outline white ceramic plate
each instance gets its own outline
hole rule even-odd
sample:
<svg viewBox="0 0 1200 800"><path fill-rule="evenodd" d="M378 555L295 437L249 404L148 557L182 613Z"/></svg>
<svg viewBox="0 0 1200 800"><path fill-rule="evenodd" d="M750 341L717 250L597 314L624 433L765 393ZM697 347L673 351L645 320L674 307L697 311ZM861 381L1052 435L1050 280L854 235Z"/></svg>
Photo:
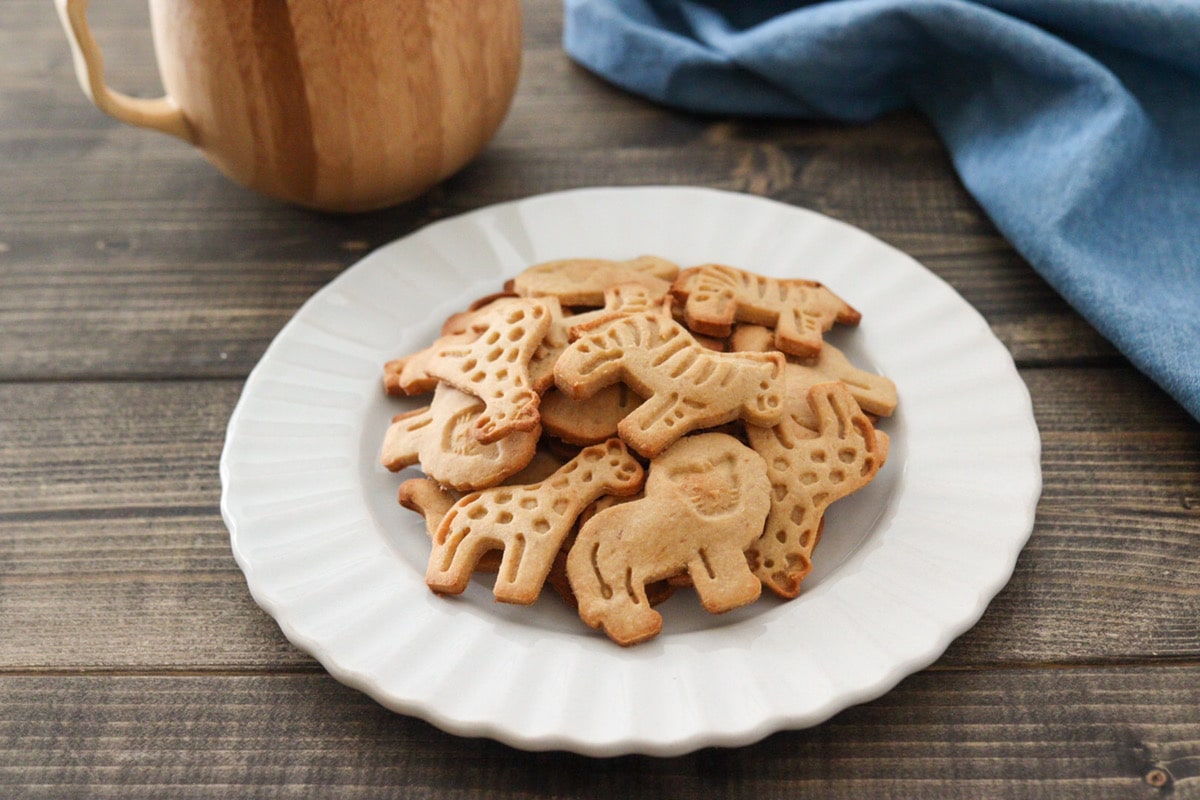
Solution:
<svg viewBox="0 0 1200 800"><path fill-rule="evenodd" d="M563 749L589 754L678 754L704 746L749 744L776 730L814 725L849 705L872 699L937 658L953 638L972 625L1007 579L1031 529L1040 487L1040 444L1028 395L1007 352L978 313L942 281L907 256L854 228L798 208L754 197L704 189L657 187L576 190L494 206L428 226L367 256L314 296L283 329L251 375L231 419L221 463L222 507L236 556L256 601L273 616L291 641L320 660L332 675L400 713L415 715L456 734L491 737L524 749ZM820 279L864 313L861 326L839 332L834 341L859 365L892 377L901 397L898 413L881 424L893 441L888 464L869 487L831 507L814 568L799 598L786 603L767 598L722 617L706 614L688 592L664 604L665 632L652 642L623 650L587 627L548 590L532 608L495 604L485 579L476 579L461 598L437 598L422 583L429 545L421 519L394 502L399 477L377 466L377 450L392 415L417 403L386 398L380 388L382 363L432 342L442 319L534 262L576 256L627 258L650 252L689 265L716 260L770 275Z"/></svg>

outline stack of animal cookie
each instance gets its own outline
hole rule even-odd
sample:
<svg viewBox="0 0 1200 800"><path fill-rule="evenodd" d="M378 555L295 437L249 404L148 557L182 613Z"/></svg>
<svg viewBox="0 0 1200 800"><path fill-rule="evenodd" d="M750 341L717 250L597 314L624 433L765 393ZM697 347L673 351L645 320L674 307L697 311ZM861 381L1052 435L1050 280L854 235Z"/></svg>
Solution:
<svg viewBox="0 0 1200 800"><path fill-rule="evenodd" d="M532 265L495 294L448 318L435 343L385 365L383 386L390 395L430 395L428 406L395 417L384 438L381 461L391 471L418 464L426 475L401 484L399 503L423 515L432 544L425 581L437 594L461 594L474 572L495 572L494 595L498 601L531 605L548 582L577 608L582 620L624 646L653 638L663 627L655 602L681 586L692 587L704 608L715 614L751 603L766 589L783 599L798 596L830 504L868 485L887 458L888 438L874 423L896 409L896 389L888 379L857 368L822 336L836 324L856 325L861 315L829 289L813 281L772 279L716 263L685 269L661 258L646 256L628 261L573 259Z"/></svg>

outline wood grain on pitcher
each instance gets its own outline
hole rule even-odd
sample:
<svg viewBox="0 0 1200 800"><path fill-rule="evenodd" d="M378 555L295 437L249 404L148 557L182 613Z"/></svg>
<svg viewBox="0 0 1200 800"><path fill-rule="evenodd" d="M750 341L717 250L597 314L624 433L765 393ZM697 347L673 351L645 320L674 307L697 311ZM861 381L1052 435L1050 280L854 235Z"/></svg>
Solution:
<svg viewBox="0 0 1200 800"><path fill-rule="evenodd" d="M274 197L325 210L350 211L383 207L420 194L470 161L497 131L515 91L521 59L521 5L514 0L474 4L463 0L394 0L348 3L331 0L210 0L151 0L154 34L165 88L183 110L203 153L229 177Z"/></svg>
<svg viewBox="0 0 1200 800"><path fill-rule="evenodd" d="M255 139L256 160L276 162L270 172L278 175L287 195L311 201L316 199L318 160L313 134L312 112L309 104L296 35L287 4L272 0L253 0L248 6L251 17L250 31L254 41L254 48L231 53L238 60L257 58L262 62L259 74L270 77L260 82L262 95L256 102L247 97L247 111L253 121L259 112L266 117L267 135Z"/></svg>

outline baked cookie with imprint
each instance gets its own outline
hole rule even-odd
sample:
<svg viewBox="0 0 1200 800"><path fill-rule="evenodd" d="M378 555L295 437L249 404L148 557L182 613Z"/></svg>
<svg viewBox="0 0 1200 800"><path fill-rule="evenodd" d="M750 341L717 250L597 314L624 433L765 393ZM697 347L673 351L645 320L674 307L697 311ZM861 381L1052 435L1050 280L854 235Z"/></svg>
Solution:
<svg viewBox="0 0 1200 800"><path fill-rule="evenodd" d="M413 394L429 390L441 380L484 401L485 408L472 425L472 434L482 443L494 442L515 431L531 431L537 426L539 396L533 388L529 373L529 363L551 324L551 307L546 300L504 297L475 312L465 331L441 337L427 348L403 359L391 362L385 368L385 387L393 393Z"/></svg>
<svg viewBox="0 0 1200 800"><path fill-rule="evenodd" d="M563 543L547 578L547 583L564 602L573 609L578 610L578 604L570 586L567 570L567 558L576 538L574 532ZM650 606L656 606L668 600L675 592L676 586L668 580L661 580L646 584L645 591ZM590 505L580 517L578 524L582 525L596 513L617 504L639 499L643 496L639 493L628 497L606 496Z"/></svg>
<svg viewBox="0 0 1200 800"><path fill-rule="evenodd" d="M542 428L546 433L572 444L585 446L597 443L618 435L619 423L643 402L642 398L621 381L603 388L585 399L575 400L553 388L543 395L539 406Z"/></svg>
<svg viewBox="0 0 1200 800"><path fill-rule="evenodd" d="M537 599L559 549L571 531L579 514L591 503L606 494L627 495L640 490L644 475L643 469L620 440L614 439L585 449L543 482L520 486L499 486L465 495L452 506L440 522L434 536L425 581L434 592L457 595L465 589L476 566L485 553L499 549L503 552L493 592L498 601L530 605Z"/></svg>
<svg viewBox="0 0 1200 800"><path fill-rule="evenodd" d="M454 491L427 477L407 479L399 486L398 499L400 505L423 516L428 536L432 540L444 516L462 496L462 492ZM562 467L565 461L543 449L539 448L531 462L522 470L506 479L503 484L516 485L540 482ZM501 551L494 550L485 554L476 564L474 573L496 573L499 568Z"/></svg>
<svg viewBox="0 0 1200 800"><path fill-rule="evenodd" d="M799 394L803 408L799 411L806 414L808 389L818 383L837 380L844 384L863 410L878 417L887 417L893 414L899 402L895 383L886 377L858 368L836 347L825 343L816 357L801 360L789 359L786 369L789 397ZM736 327L730 340L732 350L742 352L768 352L774 349L774 333L764 326L741 324Z"/></svg>
<svg viewBox="0 0 1200 800"><path fill-rule="evenodd" d="M439 333L439 337L444 337L468 333L481 315L488 307L500 300L512 299L516 296L510 292L498 292L483 296L470 303L465 310L453 313L444 320Z"/></svg>
<svg viewBox="0 0 1200 800"><path fill-rule="evenodd" d="M428 536L432 540L441 521L461 496L429 478L411 478L401 483L398 492L398 501L401 506L419 514L424 518Z"/></svg>
<svg viewBox="0 0 1200 800"><path fill-rule="evenodd" d="M402 482L398 490L398 500L400 505L423 516L427 533L432 542L442 520L461 495L442 486L437 482L428 478L413 478ZM498 571L500 563L500 551L492 551L485 554L475 565L474 572L492 574Z"/></svg>
<svg viewBox="0 0 1200 800"><path fill-rule="evenodd" d="M493 486L527 467L536 454L541 430L539 425L527 431L516 431L494 442L482 443L473 434L475 424L486 408L483 400L443 383L436 388L429 406L396 416L385 434L380 457L382 465L393 472L418 463L428 476L455 490L466 491Z"/></svg>
<svg viewBox="0 0 1200 800"><path fill-rule="evenodd" d="M862 319L858 312L822 284L808 280L771 278L721 264L709 264L682 270L672 285L672 294L684 305L684 316L687 326L698 333L721 337L730 335L735 320L774 328L776 348L786 353L803 357L816 356L821 349L823 336L835 323L855 325Z"/></svg>
<svg viewBox="0 0 1200 800"><path fill-rule="evenodd" d="M546 262L531 266L515 277L508 288L520 296L529 297L555 296L564 306L600 307L604 302L605 289L620 283L635 283L660 296L665 295L679 272L679 265L662 258L647 255L625 261L591 258L566 259Z"/></svg>
<svg viewBox="0 0 1200 800"><path fill-rule="evenodd" d="M619 436L641 455L651 459L686 433L740 419L757 426L777 425L783 414L785 357L780 353L722 353L704 347L665 311L654 313L606 316L572 329L576 338L557 360L554 372L558 388L571 399L584 399L604 387L621 380L646 400L618 424Z"/></svg>
<svg viewBox="0 0 1200 800"><path fill-rule="evenodd" d="M887 459L889 440L885 433L876 429L843 384L830 381L812 386L803 399L804 409L795 401L780 424L772 428L746 427L749 444L764 460L771 488L770 510L763 533L746 550L747 561L764 585L783 598L797 597L801 583L812 567L811 554L820 537L825 511L832 503L855 492L870 483Z"/></svg>
<svg viewBox="0 0 1200 800"><path fill-rule="evenodd" d="M743 550L760 536L770 505L770 486L763 458L728 434L705 433L683 438L650 462L643 497L599 511L581 527L567 557L567 573L581 619L591 627L601 629L618 644L631 645L655 637L662 629L662 615L652 608L645 587L686 571L705 609L716 614L753 602L761 594L761 583L751 571Z"/></svg>
<svg viewBox="0 0 1200 800"><path fill-rule="evenodd" d="M390 360L383 367L383 386L386 394L393 396L413 396L433 392L441 381L431 372L432 364L437 359L438 347L449 346L466 346L478 338L477 334L469 331L459 331L440 336L433 345L411 354Z"/></svg>
<svg viewBox="0 0 1200 800"><path fill-rule="evenodd" d="M554 385L554 366L559 355L570 345L572 329L603 316L621 313L630 314L653 310L662 306L667 297L665 285L661 291L651 289L639 283L623 283L610 286L604 290L604 307L576 314L566 314L557 298L549 297L543 298L548 304L551 311L551 324L544 338L531 359L529 372L534 389L540 394L544 393Z"/></svg>
<svg viewBox="0 0 1200 800"><path fill-rule="evenodd" d="M541 440L533 458L525 468L503 480L500 485L522 485L542 482L548 478L579 452L577 451L564 457L549 448L545 440Z"/></svg>

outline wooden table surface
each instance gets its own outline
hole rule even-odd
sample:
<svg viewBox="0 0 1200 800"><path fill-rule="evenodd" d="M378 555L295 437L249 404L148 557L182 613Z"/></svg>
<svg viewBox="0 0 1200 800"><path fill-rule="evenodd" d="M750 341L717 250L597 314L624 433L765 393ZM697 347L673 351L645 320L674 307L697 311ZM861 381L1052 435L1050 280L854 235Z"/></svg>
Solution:
<svg viewBox="0 0 1200 800"><path fill-rule="evenodd" d="M940 142L921 118L903 113L861 127L809 122L770 123L677 114L622 93L573 65L560 50L561 8L557 0L528 1L523 82L507 122L485 153L463 172L412 204L365 216L330 218L283 206L230 185L185 144L113 123L81 96L50 0L2 0L0 24L0 797L160 798L165 797L901 797L1123 798L1200 795L1200 426L1131 366L1057 296L1005 242L959 184ZM1033 533L1011 580L980 621L931 666L874 702L849 709L814 729L776 733L756 745L667 759L633 756L602 760L561 753L529 754L486 740L465 740L389 711L332 679L253 603L220 516L218 464L225 426L249 370L298 305L366 253L435 219L514 198L577 186L687 183L770 196L856 225L924 262L981 312L1015 359L1031 393L1043 444L1044 489ZM91 11L114 84L133 94L157 95L158 85L142 0L102 0Z"/></svg>

